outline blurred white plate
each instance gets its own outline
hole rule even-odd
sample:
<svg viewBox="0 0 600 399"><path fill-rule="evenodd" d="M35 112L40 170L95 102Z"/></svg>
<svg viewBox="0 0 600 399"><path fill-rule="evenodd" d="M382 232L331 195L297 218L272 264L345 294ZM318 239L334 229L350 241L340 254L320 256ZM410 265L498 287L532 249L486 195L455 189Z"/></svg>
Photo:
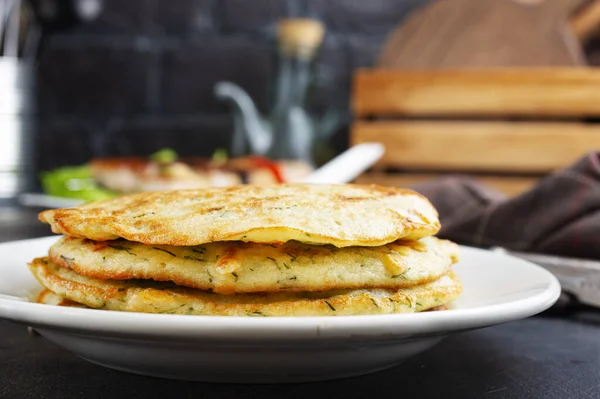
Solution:
<svg viewBox="0 0 600 399"><path fill-rule="evenodd" d="M560 293L559 283L553 275L532 263L504 254L462 247L462 259L455 267L464 284L464 293L452 306L451 310L412 314L361 316L282 318L225 317L143 314L60 307L30 303L22 300L39 292L40 287L25 265L35 256L44 256L56 237L45 238L0 244L0 316L35 328L46 338L94 363L119 370L153 376L190 380L221 382L291 382L325 380L360 375L391 367L431 347L449 334L485 327L531 316L547 309L556 301Z"/></svg>
<svg viewBox="0 0 600 399"><path fill-rule="evenodd" d="M82 204L85 202L83 200L71 198L51 196L43 194L33 193L24 193L18 196L18 200L21 205L29 207L51 208L61 208L74 207Z"/></svg>
<svg viewBox="0 0 600 399"><path fill-rule="evenodd" d="M300 182L316 184L341 184L350 182L366 170L375 164L381 157L386 149L381 143L369 142L355 145L337 156L329 162L315 170L309 175L302 179ZM31 207L51 208L74 207L82 204L85 202L79 199L59 197L36 193L23 193L18 198L20 205Z"/></svg>

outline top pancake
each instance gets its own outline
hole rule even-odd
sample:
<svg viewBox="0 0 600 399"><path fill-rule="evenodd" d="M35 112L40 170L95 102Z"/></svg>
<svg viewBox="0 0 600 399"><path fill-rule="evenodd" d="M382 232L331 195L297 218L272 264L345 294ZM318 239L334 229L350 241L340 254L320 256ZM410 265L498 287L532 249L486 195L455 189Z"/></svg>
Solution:
<svg viewBox="0 0 600 399"><path fill-rule="evenodd" d="M241 185L232 187L143 193L90 203L78 207L43 211L39 216L40 220L50 224L54 233L100 241L122 238L150 245L155 244L179 246L199 245L212 242L237 241L277 244L293 240L311 244L330 244L338 247L357 246L379 246L400 239L417 239L436 234L440 228L437 211L425 197L411 190L369 185L334 185L282 184L266 186Z"/></svg>

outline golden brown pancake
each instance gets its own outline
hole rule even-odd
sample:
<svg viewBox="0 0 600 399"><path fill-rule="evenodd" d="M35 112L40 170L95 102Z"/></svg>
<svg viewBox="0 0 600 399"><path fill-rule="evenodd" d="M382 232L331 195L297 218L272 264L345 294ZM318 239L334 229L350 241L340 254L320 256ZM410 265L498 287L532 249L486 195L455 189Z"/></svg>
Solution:
<svg viewBox="0 0 600 399"><path fill-rule="evenodd" d="M57 306L72 307L85 308L89 308L84 305L70 300L58 295L47 289L44 289L38 296L36 300L37 303Z"/></svg>
<svg viewBox="0 0 600 399"><path fill-rule="evenodd" d="M52 262L72 269L78 273L92 278L125 280L134 279L153 279L157 281L173 281L179 285L212 291L224 294L259 292L302 291L320 291L343 288L403 288L432 281L447 273L458 257L458 246L450 241L429 237L416 241L398 241L378 247L353 247L339 248L329 245L311 245L292 241L279 245L232 242L215 243L189 247L153 246L122 240L99 242L78 238L64 237L50 248L49 255Z"/></svg>
<svg viewBox="0 0 600 399"><path fill-rule="evenodd" d="M451 302L460 295L462 288L460 281L451 273L433 282L409 288L393 290L383 289L334 290L326 292L278 293L254 294L222 295L199 290L180 287L173 284L148 281L119 281L94 279L80 275L67 268L61 267L51 262L46 258L37 258L29 266L33 274L42 285L57 295L93 308L117 311L152 313L223 316L336 316L349 315L407 313L423 311Z"/></svg>
<svg viewBox="0 0 600 399"><path fill-rule="evenodd" d="M283 184L266 186L241 185L233 187L145 193L131 195L87 204L74 208L50 210L40 213L40 220L50 224L55 233L98 241L122 238L150 245L190 246L223 241L235 241L277 244L293 240L310 244L329 244L337 247L360 246L379 246L401 239L414 240L436 234L440 227L437 211L425 197L411 190L376 186L344 185Z"/></svg>

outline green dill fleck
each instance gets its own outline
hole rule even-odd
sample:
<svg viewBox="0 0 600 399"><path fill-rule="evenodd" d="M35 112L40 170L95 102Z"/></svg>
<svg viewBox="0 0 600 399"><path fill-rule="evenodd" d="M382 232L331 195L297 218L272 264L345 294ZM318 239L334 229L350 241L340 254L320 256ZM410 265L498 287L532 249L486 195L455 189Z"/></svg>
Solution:
<svg viewBox="0 0 600 399"><path fill-rule="evenodd" d="M364 262L363 264L362 262L360 265L361 268L364 268L365 266Z"/></svg>
<svg viewBox="0 0 600 399"><path fill-rule="evenodd" d="M161 251L167 253L172 256L175 257L177 257L174 253L164 249L156 247L152 247L153 249Z"/></svg>
<svg viewBox="0 0 600 399"><path fill-rule="evenodd" d="M280 271L281 269L281 268L279 264L275 259L271 257L268 257L266 258L274 262L276 266Z"/></svg>
<svg viewBox="0 0 600 399"><path fill-rule="evenodd" d="M422 303L416 302L416 306L418 307L422 307L424 305L420 304Z"/></svg>
<svg viewBox="0 0 600 399"><path fill-rule="evenodd" d="M232 275L235 277L235 281L237 281L239 277L237 273L233 272L232 271Z"/></svg>
<svg viewBox="0 0 600 399"><path fill-rule="evenodd" d="M137 256L135 253L131 252L131 249L120 245L107 245L111 248L117 250L124 251L130 255Z"/></svg>
<svg viewBox="0 0 600 399"><path fill-rule="evenodd" d="M379 306L376 301L372 298L370 298L371 302L378 308L379 308Z"/></svg>
<svg viewBox="0 0 600 399"><path fill-rule="evenodd" d="M218 261L219 257L219 256L217 253L215 260Z"/></svg>
<svg viewBox="0 0 600 399"><path fill-rule="evenodd" d="M134 219L142 217L149 215L152 215L156 213L153 212L149 212L145 213L131 217Z"/></svg>
<svg viewBox="0 0 600 399"><path fill-rule="evenodd" d="M104 262L106 259L106 257L104 256L102 258Z"/></svg>
<svg viewBox="0 0 600 399"><path fill-rule="evenodd" d="M295 276L291 276L293 277L288 278L288 280L297 280L297 277Z"/></svg>
<svg viewBox="0 0 600 399"><path fill-rule="evenodd" d="M406 299L408 302L410 308L412 309L413 307L411 299L408 297L406 297Z"/></svg>
<svg viewBox="0 0 600 399"><path fill-rule="evenodd" d="M325 302L332 311L336 311L335 307L334 307L327 301L325 301Z"/></svg>
<svg viewBox="0 0 600 399"><path fill-rule="evenodd" d="M159 313L168 314L175 314L183 307L187 305L183 304L182 305L162 311Z"/></svg>
<svg viewBox="0 0 600 399"><path fill-rule="evenodd" d="M287 254L290 258L290 261L293 262L298 258L291 253L287 252L286 251L286 256Z"/></svg>
<svg viewBox="0 0 600 399"><path fill-rule="evenodd" d="M271 207L268 209L273 210L285 210L297 207L299 205L290 205L292 206L282 207Z"/></svg>
<svg viewBox="0 0 600 399"><path fill-rule="evenodd" d="M117 250L121 250L126 251L130 249L120 245L107 245L111 248Z"/></svg>
<svg viewBox="0 0 600 399"><path fill-rule="evenodd" d="M249 314L249 316L257 316L266 317L262 312L258 311L254 311Z"/></svg>
<svg viewBox="0 0 600 399"><path fill-rule="evenodd" d="M187 255L183 257L185 258L184 259L197 261L200 262L204 262L207 260L200 258L188 255Z"/></svg>
<svg viewBox="0 0 600 399"><path fill-rule="evenodd" d="M249 268L250 271L254 271L254 269L253 268Z"/></svg>
<svg viewBox="0 0 600 399"><path fill-rule="evenodd" d="M201 247L199 248L191 248L191 251L196 253L203 254L205 253L206 249Z"/></svg>
<svg viewBox="0 0 600 399"><path fill-rule="evenodd" d="M289 268L291 267L284 262L282 262L283 266L287 269L291 269Z"/></svg>
<svg viewBox="0 0 600 399"><path fill-rule="evenodd" d="M278 248L276 245L272 244L265 244L273 248Z"/></svg>
<svg viewBox="0 0 600 399"><path fill-rule="evenodd" d="M308 233L305 233L306 236L310 238L312 236Z"/></svg>
<svg viewBox="0 0 600 399"><path fill-rule="evenodd" d="M194 308L193 307L189 307L187 311L188 314L191 314L194 310Z"/></svg>
<svg viewBox="0 0 600 399"><path fill-rule="evenodd" d="M71 267L72 263L74 260L74 258L69 258L63 255L60 255L60 258L64 260L67 264L67 266Z"/></svg>
<svg viewBox="0 0 600 399"><path fill-rule="evenodd" d="M404 273L401 274L393 275L392 278L397 278L406 279L406 275L405 277Z"/></svg>

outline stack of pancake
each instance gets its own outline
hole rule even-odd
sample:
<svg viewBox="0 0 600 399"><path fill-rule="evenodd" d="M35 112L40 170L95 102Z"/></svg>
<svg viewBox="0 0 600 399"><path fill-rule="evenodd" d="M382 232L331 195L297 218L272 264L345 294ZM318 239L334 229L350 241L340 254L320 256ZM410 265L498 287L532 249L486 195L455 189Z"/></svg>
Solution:
<svg viewBox="0 0 600 399"><path fill-rule="evenodd" d="M47 257L34 259L28 267L46 290L38 300L43 303L64 304L116 311L174 314L231 316L329 316L420 312L438 308L458 298L463 287L451 267L459 258L457 244L434 237L440 228L437 212L427 199L413 191L379 186L282 184L265 186L241 185L232 187L134 194L71 208L43 211L39 220L50 224L54 233L65 235L51 247Z"/></svg>

